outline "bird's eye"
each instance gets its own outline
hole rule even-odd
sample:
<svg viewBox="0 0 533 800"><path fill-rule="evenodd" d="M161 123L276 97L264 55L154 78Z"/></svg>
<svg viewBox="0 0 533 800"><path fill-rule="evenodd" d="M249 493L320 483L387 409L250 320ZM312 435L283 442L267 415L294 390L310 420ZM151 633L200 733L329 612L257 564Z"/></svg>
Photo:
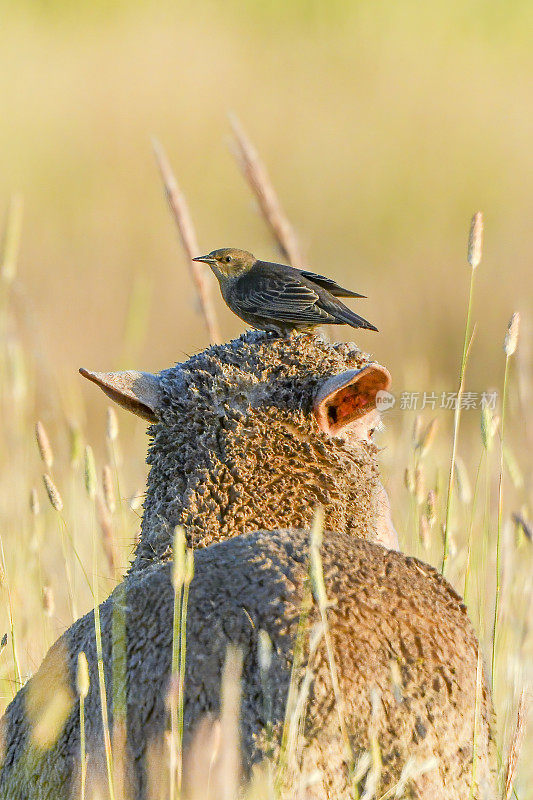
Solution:
<svg viewBox="0 0 533 800"><path fill-rule="evenodd" d="M231 262L231 255L230 257L229 255L225 257L226 264L227 263Z"/></svg>

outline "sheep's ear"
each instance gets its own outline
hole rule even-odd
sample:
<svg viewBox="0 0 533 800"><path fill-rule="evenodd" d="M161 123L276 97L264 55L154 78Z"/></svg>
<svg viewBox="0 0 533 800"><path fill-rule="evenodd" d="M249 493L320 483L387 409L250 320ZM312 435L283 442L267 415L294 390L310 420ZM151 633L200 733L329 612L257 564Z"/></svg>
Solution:
<svg viewBox="0 0 533 800"><path fill-rule="evenodd" d="M156 411L159 405L160 395L160 389L159 378L155 375L147 373L132 371L100 373L80 368L79 371L84 377L98 385L109 398L127 410L151 422L157 421Z"/></svg>
<svg viewBox="0 0 533 800"><path fill-rule="evenodd" d="M372 363L359 370L349 370L327 379L316 389L313 406L314 414L320 429L329 435L337 435L349 424L350 432L361 438L368 439L379 420L379 412L376 406L376 397L379 392L387 392L391 384L391 377L387 369L376 363Z"/></svg>

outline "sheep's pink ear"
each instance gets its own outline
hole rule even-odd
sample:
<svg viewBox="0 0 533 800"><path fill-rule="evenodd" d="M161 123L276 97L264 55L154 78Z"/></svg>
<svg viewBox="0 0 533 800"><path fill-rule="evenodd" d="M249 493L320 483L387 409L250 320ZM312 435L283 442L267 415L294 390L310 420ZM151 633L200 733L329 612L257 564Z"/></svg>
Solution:
<svg viewBox="0 0 533 800"><path fill-rule="evenodd" d="M157 421L156 411L159 405L160 393L159 377L152 374L134 371L99 373L80 368L79 373L100 387L109 398L127 410L151 422Z"/></svg>
<svg viewBox="0 0 533 800"><path fill-rule="evenodd" d="M371 363L359 370L349 370L327 379L316 389L313 406L314 414L320 429L331 436L337 435L349 424L350 432L361 438L368 439L379 420L379 412L375 405L378 392L387 392L391 384L391 376L387 369L376 363Z"/></svg>

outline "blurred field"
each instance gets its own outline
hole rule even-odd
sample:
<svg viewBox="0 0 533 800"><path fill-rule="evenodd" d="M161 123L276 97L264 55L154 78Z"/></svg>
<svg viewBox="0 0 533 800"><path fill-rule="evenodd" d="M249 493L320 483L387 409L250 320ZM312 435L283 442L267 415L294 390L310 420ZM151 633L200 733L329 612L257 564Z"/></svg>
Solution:
<svg viewBox="0 0 533 800"><path fill-rule="evenodd" d="M1 285L1 344L0 507L4 568L0 634L10 633L0 661L2 709L19 682L36 668L50 643L93 602L72 548L90 571L94 536L98 540L102 598L123 573L132 549L140 511L131 498L144 490L144 425L119 412L120 437L114 443L105 437L105 405L100 394L77 377L77 367L159 370L208 344L149 145L155 133L166 148L191 207L202 250L225 245L245 247L266 258L279 255L232 157L228 110L236 112L263 156L310 266L369 296L361 310L381 331L357 335L357 343L393 372L394 391L456 391L470 273L465 257L469 217L480 207L485 213L484 259L477 272L473 317L478 326L467 372L466 389L501 391L505 358L501 345L512 311L522 312L519 350L511 361L506 439L509 454L504 475L502 611L496 689L500 744L504 761L519 692L532 677L531 594L532 544L511 522L512 511L531 519L532 443L532 212L533 54L527 32L533 25L533 6L528 3L341 3L118 3L1 3L0 58L2 123L0 127L0 211L18 191L24 199L23 226L16 276ZM422 459L412 440L416 413L397 406L387 414L381 462L403 548L439 565L454 412L438 408L423 412L423 424L438 419L437 437ZM468 606L490 663L495 565L499 437L488 455L482 446L478 410L464 410L458 452L464 466L452 510L453 543L447 575L463 594L468 530L471 523L473 545ZM110 464L118 501L112 514L102 506L99 521L83 487L83 445L94 447L100 484L102 466ZM65 501L61 514L48 507L33 430L37 418L44 420L56 456L50 471ZM532 734L524 747L517 797L532 798ZM436 520L423 545L419 526L429 489L437 489ZM243 326L223 306L213 287L224 339L239 333ZM417 499L404 485L405 468L420 468ZM41 511L32 516L28 500L31 487L37 487Z"/></svg>
<svg viewBox="0 0 533 800"><path fill-rule="evenodd" d="M491 360L502 329L515 306L526 312L533 302L530 272L533 155L529 146L533 124L532 53L526 32L533 22L531 4L437 2L425 7L416 2L340 3L241 4L121 3L99 11L82 2L3 4L0 49L2 84L2 124L0 132L0 199L19 189L25 196L27 213L20 272L54 356L55 368L71 375L78 366L107 367L123 361L121 346L128 300L136 276L142 276L152 292L147 334L134 362L156 370L205 344L196 332L192 287L183 278L183 259L176 247L150 153L149 137L155 133L167 148L191 205L202 247L243 246L265 257L276 255L229 155L228 109L237 113L262 152L312 267L336 275L370 297L364 309L382 333L360 340L392 368L398 387L409 364L431 356L431 380L454 374L467 275L458 268L463 261L465 222L478 207L484 211L489 231L477 300L484 311L476 344L473 383L499 379ZM224 310L224 333L230 336L242 327Z"/></svg>

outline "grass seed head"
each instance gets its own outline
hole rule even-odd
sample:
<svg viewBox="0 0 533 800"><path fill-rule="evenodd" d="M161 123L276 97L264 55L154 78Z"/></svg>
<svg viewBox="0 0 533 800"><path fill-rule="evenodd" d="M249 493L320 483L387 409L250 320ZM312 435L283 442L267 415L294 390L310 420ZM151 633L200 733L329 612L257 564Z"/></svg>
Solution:
<svg viewBox="0 0 533 800"><path fill-rule="evenodd" d="M35 487L31 487L29 503L31 512L35 517L39 514L40 510L40 505L39 500L38 493Z"/></svg>
<svg viewBox="0 0 533 800"><path fill-rule="evenodd" d="M82 438L80 429L76 423L72 422L69 425L70 451L70 466L74 469L78 467L81 461L82 453Z"/></svg>
<svg viewBox="0 0 533 800"><path fill-rule="evenodd" d="M102 477L103 492L106 505L110 513L113 514L116 508L115 496L113 482L113 476L111 468L107 463L103 468Z"/></svg>
<svg viewBox="0 0 533 800"><path fill-rule="evenodd" d="M404 484L406 488L411 495L414 495L415 491L415 484L413 472L408 466L404 473Z"/></svg>
<svg viewBox="0 0 533 800"><path fill-rule="evenodd" d="M492 449L493 441L496 428L495 425L495 419L492 412L488 406L483 406L481 413L481 418L480 422L481 426L481 432L482 442L485 449L489 453Z"/></svg>
<svg viewBox="0 0 533 800"><path fill-rule="evenodd" d="M322 544L324 523L324 511L322 506L317 506L311 528L310 539L310 574L313 593L318 604L321 609L327 608L327 595L324 580L322 562L320 550Z"/></svg>
<svg viewBox="0 0 533 800"><path fill-rule="evenodd" d="M468 248L468 254L467 259L472 269L476 269L479 265L482 257L483 235L483 218L482 213L478 211L474 215L472 219L469 237Z"/></svg>
<svg viewBox="0 0 533 800"><path fill-rule="evenodd" d="M88 663L85 652L81 651L78 655L77 663L76 684L78 695L84 699L87 695L89 690L90 682Z"/></svg>
<svg viewBox="0 0 533 800"><path fill-rule="evenodd" d="M106 423L106 436L109 442L114 442L118 437L119 428L118 425L118 419L114 408L110 406L107 410Z"/></svg>
<svg viewBox="0 0 533 800"><path fill-rule="evenodd" d="M92 500L95 498L97 485L96 470L93 451L90 445L85 446L84 461L84 470L85 486L88 497Z"/></svg>
<svg viewBox="0 0 533 800"><path fill-rule="evenodd" d="M514 312L508 326L508 330L504 340L504 350L508 358L516 351L519 336L520 320L520 312Z"/></svg>
<svg viewBox="0 0 533 800"><path fill-rule="evenodd" d="M183 527L178 526L175 528L173 554L174 552L173 571L173 585L176 592L180 590L185 581L186 573L186 537Z"/></svg>
<svg viewBox="0 0 533 800"><path fill-rule="evenodd" d="M429 526L431 528L435 525L436 521L436 512L437 496L435 490L431 489L428 493L427 497L426 506L426 513Z"/></svg>
<svg viewBox="0 0 533 800"><path fill-rule="evenodd" d="M185 563L185 584L188 585L192 582L194 575L194 553L191 548L187 548L186 552Z"/></svg>
<svg viewBox="0 0 533 800"><path fill-rule="evenodd" d="M260 668L263 673L267 673L270 668L272 657L272 643L267 631L260 629L258 637L258 657Z"/></svg>
<svg viewBox="0 0 533 800"><path fill-rule="evenodd" d="M53 615L55 608L55 603L53 591L50 585L44 585L42 592L42 605L46 616L50 617Z"/></svg>
<svg viewBox="0 0 533 800"><path fill-rule="evenodd" d="M414 421L412 435L412 439L415 449L418 449L422 430L423 426L423 418L421 414L417 414Z"/></svg>
<svg viewBox="0 0 533 800"><path fill-rule="evenodd" d="M45 473L43 476L43 482L50 502L53 507L56 511L61 512L63 508L63 502L60 494L53 480L49 474Z"/></svg>
<svg viewBox="0 0 533 800"><path fill-rule="evenodd" d="M51 469L54 460L53 453L49 438L43 423L39 420L36 424L35 429L36 438L39 451L41 458L47 469Z"/></svg>
<svg viewBox="0 0 533 800"><path fill-rule="evenodd" d="M417 447L420 451L421 458L427 453L430 448L438 429L438 421L435 417L428 425L420 435Z"/></svg>

